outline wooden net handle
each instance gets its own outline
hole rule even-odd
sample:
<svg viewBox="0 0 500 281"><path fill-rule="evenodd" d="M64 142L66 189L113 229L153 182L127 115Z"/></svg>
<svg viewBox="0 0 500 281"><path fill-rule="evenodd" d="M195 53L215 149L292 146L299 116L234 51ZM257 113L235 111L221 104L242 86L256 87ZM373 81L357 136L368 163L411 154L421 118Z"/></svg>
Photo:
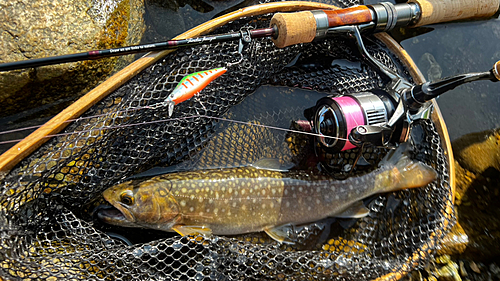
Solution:
<svg viewBox="0 0 500 281"><path fill-rule="evenodd" d="M409 3L415 3L420 6L421 14L420 18L414 26L419 26L444 22L459 20L490 17L496 13L499 7L500 0L410 0Z"/></svg>

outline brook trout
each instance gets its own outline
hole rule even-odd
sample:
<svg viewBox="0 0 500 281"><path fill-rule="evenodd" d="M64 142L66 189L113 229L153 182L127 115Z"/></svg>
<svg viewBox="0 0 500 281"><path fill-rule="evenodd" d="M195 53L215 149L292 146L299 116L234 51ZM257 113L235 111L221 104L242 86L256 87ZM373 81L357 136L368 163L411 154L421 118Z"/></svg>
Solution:
<svg viewBox="0 0 500 281"><path fill-rule="evenodd" d="M404 145L384 158L381 167L369 174L340 181L323 175L302 171L294 171L282 172L251 167L181 172L162 175L146 180L133 180L112 187L104 191L103 197L117 209L99 210L98 217L105 222L121 226L149 228L167 231L175 231L182 235L187 235L199 233L206 234L229 235L260 231L264 231L277 241L284 242L285 238L282 226L312 222L328 217L361 217L367 215L369 211L360 200L374 194L424 186L437 178L433 169L421 163L415 162L402 153Z"/></svg>

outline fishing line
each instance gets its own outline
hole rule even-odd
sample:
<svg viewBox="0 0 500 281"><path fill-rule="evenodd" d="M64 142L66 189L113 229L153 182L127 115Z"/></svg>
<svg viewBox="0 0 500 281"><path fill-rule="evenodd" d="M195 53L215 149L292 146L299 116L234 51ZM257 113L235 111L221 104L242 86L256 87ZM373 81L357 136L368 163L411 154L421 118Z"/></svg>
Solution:
<svg viewBox="0 0 500 281"><path fill-rule="evenodd" d="M225 118L221 117L217 117L205 115L192 115L190 116L151 121L129 124L106 127L95 128L91 129L72 132L53 134L44 136L44 138L48 138L60 136L66 136L83 133L90 133L96 131L116 129L130 127L145 125L168 122L173 121L185 120L197 118L204 118L240 124L254 126L276 130L313 136L319 136L327 138L337 139L342 140L348 140L346 139L329 136L326 136L314 133L301 131L273 126L242 121ZM86 119L95 118L101 116L105 116L133 110L147 109L151 109L153 107L148 106L140 108L134 108L116 112L104 114L85 117L69 120L62 122L69 122L76 121L82 119ZM4 144L15 143L19 142L23 139L17 139L15 140L1 141L0 145ZM16 131L20 131L26 128L21 128ZM5 132L0 132L1 133L5 134ZM9 131L15 131L14 129Z"/></svg>

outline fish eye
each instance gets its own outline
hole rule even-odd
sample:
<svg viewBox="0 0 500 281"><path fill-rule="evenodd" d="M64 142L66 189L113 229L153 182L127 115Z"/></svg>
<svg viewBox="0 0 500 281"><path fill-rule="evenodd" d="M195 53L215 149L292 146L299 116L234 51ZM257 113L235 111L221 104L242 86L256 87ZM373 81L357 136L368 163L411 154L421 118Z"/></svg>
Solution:
<svg viewBox="0 0 500 281"><path fill-rule="evenodd" d="M131 191L129 190L128 190L124 192L120 195L120 201L124 204L129 206L134 204L134 198Z"/></svg>

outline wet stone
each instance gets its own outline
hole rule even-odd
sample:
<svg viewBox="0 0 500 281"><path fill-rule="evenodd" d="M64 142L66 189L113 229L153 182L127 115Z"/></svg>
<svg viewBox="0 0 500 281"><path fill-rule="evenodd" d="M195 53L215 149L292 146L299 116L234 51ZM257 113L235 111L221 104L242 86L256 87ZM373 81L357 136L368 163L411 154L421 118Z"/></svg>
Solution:
<svg viewBox="0 0 500 281"><path fill-rule="evenodd" d="M138 44L144 31L143 14L143 2L138 0L87 0L83 1L61 0L52 0L30 1L16 0L14 1L3 1L0 5L0 62L9 62L83 52L91 50ZM70 63L4 72L0 72L0 101L3 106L0 117L8 116L23 110L56 103L62 99L73 99L94 87L119 68L131 62L133 55L125 57L82 62Z"/></svg>
<svg viewBox="0 0 500 281"><path fill-rule="evenodd" d="M429 53L424 53L421 57L418 63L418 65L422 72L426 77L429 81L436 81L440 79L442 75L442 69L440 65L439 65L433 55Z"/></svg>

